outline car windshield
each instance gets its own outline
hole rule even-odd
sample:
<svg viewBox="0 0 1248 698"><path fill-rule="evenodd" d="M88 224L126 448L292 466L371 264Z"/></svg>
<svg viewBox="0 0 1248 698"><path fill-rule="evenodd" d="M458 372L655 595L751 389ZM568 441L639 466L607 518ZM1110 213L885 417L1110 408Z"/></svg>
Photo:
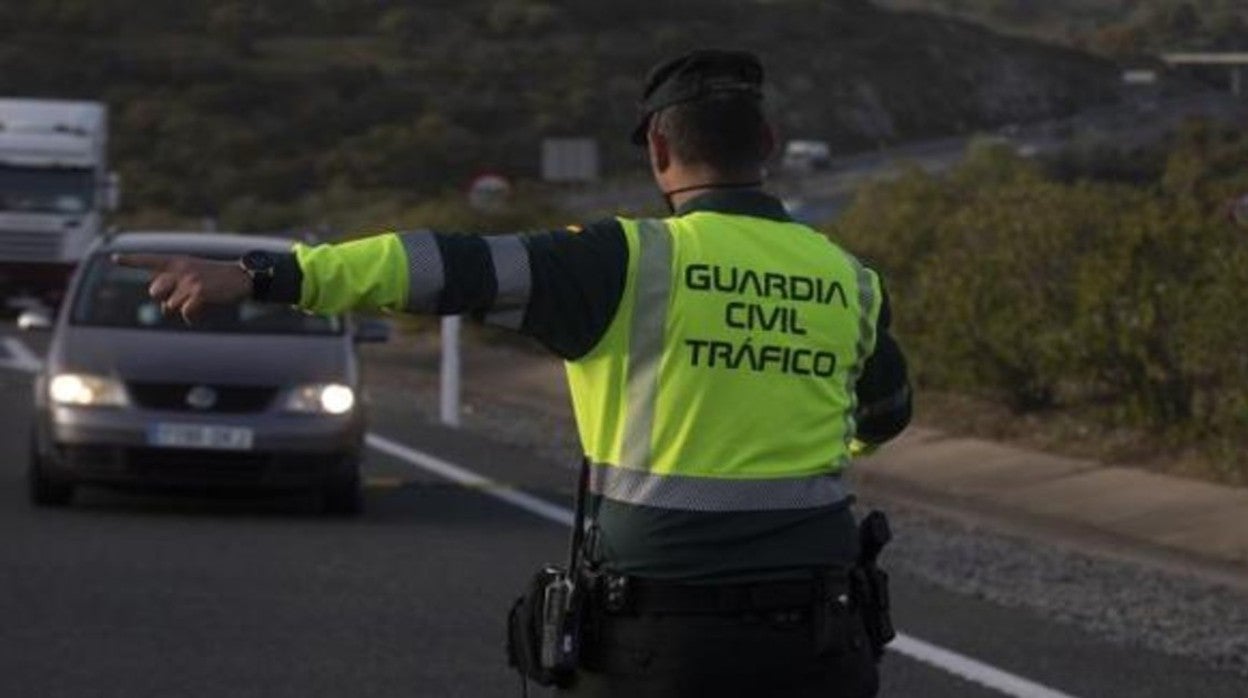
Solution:
<svg viewBox="0 0 1248 698"><path fill-rule="evenodd" d="M94 197L93 174L90 169L20 167L0 165L0 211L72 214L85 214L92 208Z"/></svg>
<svg viewBox="0 0 1248 698"><path fill-rule="evenodd" d="M281 305L246 302L237 306L209 306L195 324L189 326L179 317L164 317L158 304L150 298L147 291L152 274L148 271L117 266L105 256L97 255L90 262L72 307L71 322L77 325L170 331L258 334L339 334L342 330L342 323L339 317L308 314Z"/></svg>

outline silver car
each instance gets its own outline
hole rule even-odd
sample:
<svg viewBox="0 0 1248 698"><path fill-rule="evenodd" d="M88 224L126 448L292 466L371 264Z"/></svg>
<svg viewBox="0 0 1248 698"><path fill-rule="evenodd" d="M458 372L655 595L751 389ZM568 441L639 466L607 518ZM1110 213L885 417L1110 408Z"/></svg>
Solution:
<svg viewBox="0 0 1248 698"><path fill-rule="evenodd" d="M383 323L307 314L282 306L247 302L237 307L213 307L193 326L165 316L147 295L150 273L113 264L111 254L125 252L184 254L233 259L250 250L285 251L288 240L223 234L130 233L101 242L77 269L56 321L28 313L21 324L28 328L50 327L53 335L46 363L35 382L29 477L31 499L38 505L68 505L79 485L147 485L177 487L317 491L329 513L352 514L361 510L360 463L366 418L361 406L356 341L385 341L389 328Z"/></svg>

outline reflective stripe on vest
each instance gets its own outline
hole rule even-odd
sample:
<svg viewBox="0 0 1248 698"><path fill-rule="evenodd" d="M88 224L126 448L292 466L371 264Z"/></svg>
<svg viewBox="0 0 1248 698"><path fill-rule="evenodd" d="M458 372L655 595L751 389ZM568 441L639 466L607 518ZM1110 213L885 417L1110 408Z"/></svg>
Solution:
<svg viewBox="0 0 1248 698"><path fill-rule="evenodd" d="M485 237L495 275L496 289L495 301L483 320L488 324L518 331L523 325L527 305L532 291L530 263L527 250L519 235L502 235Z"/></svg>
<svg viewBox="0 0 1248 698"><path fill-rule="evenodd" d="M407 301L404 310L413 313L431 313L436 311L437 305L444 283L444 266L440 251L433 233L428 231L419 231L398 235L405 251L408 268L408 288L406 292Z"/></svg>
<svg viewBox="0 0 1248 698"><path fill-rule="evenodd" d="M777 479L723 479L667 474L662 475L611 465L591 464L590 492L615 501L662 508L709 512L803 509L833 504L843 500L850 494L841 478L835 475Z"/></svg>
<svg viewBox="0 0 1248 698"><path fill-rule="evenodd" d="M846 411L845 441L848 453L853 451L851 447L856 427L857 403L856 384L864 368L866 360L875 346L875 324L872 320L876 315L874 287L870 273L857 259L851 257L858 283L859 299L861 310L859 324L859 340L855 347L855 358L854 369L848 373L846 390L852 401L851 409Z"/></svg>
<svg viewBox="0 0 1248 698"><path fill-rule="evenodd" d="M620 467L636 470L649 470L655 409L658 394L659 372L664 346L664 336L671 290L671 233L663 222L646 218L638 223L640 248L632 325L630 331L625 435L620 462Z"/></svg>

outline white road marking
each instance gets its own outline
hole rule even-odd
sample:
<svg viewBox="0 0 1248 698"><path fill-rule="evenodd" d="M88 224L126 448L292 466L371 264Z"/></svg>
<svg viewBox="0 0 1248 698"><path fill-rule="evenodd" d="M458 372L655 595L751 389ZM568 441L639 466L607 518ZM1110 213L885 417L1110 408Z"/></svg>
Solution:
<svg viewBox="0 0 1248 698"><path fill-rule="evenodd" d="M969 657L931 644L903 633L898 633L894 641L889 645L889 649L944 670L969 681L980 684L1010 696L1021 698L1073 698L1068 694L1055 690L1001 670Z"/></svg>
<svg viewBox="0 0 1248 698"><path fill-rule="evenodd" d="M461 485L480 490L481 492L555 523L571 527L574 519L571 511L491 480L459 466L426 453L411 448L376 434L370 432L366 437L366 444L375 449Z"/></svg>
<svg viewBox="0 0 1248 698"><path fill-rule="evenodd" d="M1014 698L1075 698L1070 695L996 668L983 662L899 632L888 648L892 651ZM555 523L571 526L574 519L572 511L500 484L465 468L373 433L369 433L365 440L370 447L412 465L462 485L470 487Z"/></svg>
<svg viewBox="0 0 1248 698"><path fill-rule="evenodd" d="M30 373L38 372L42 367L42 362L39 357L17 338L9 337L3 339L2 343L9 356L0 360L0 367L12 369Z"/></svg>
<svg viewBox="0 0 1248 698"><path fill-rule="evenodd" d="M574 520L573 511L504 485L450 462L370 432L366 437L367 444L374 449L461 485L474 489L557 524L571 526ZM1014 698L1075 698L1069 694L1052 689L966 656L899 632L889 647L893 651ZM43 366L39 357L17 338L9 337L1 341L10 358L0 359L0 366L31 373L39 371Z"/></svg>

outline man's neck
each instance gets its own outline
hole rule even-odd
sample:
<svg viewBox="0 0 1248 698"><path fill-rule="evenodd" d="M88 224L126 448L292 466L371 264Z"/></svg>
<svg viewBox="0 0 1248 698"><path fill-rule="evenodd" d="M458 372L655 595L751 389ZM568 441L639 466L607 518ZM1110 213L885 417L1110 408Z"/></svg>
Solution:
<svg viewBox="0 0 1248 698"><path fill-rule="evenodd" d="M707 175L701 178L693 177L682 178L679 183L674 182L664 190L664 194L673 210L678 209L687 202L701 195L711 191L727 189L738 189L747 190L762 187L761 174L751 175L744 174L736 177L729 177L722 175Z"/></svg>

